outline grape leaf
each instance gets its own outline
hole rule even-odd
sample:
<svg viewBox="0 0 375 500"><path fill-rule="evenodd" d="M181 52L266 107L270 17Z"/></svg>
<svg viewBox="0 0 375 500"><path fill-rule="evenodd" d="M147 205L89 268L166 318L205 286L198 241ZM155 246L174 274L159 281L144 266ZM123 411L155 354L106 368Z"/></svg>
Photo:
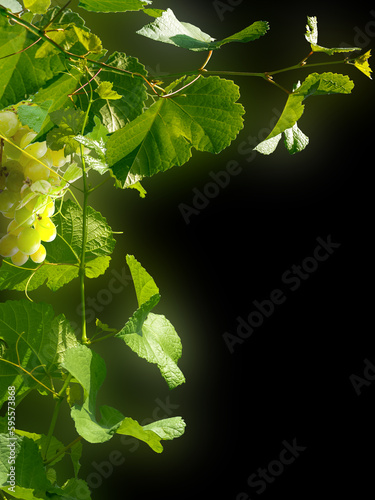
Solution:
<svg viewBox="0 0 375 500"><path fill-rule="evenodd" d="M371 50L370 50L364 54L361 55L354 59L355 60L348 61L349 64L352 64L369 78L372 79L371 75L372 71L372 70L369 64L368 60L371 56Z"/></svg>
<svg viewBox="0 0 375 500"><path fill-rule="evenodd" d="M127 417L123 421L120 426L116 431L117 433L134 437L148 444L154 452L160 453L163 451L163 447L160 443L161 439L156 433L151 430L147 430L143 427L135 420L131 418Z"/></svg>
<svg viewBox="0 0 375 500"><path fill-rule="evenodd" d="M231 81L212 76L207 78L200 78L181 93L167 99L161 98L141 115L110 137L107 143L107 161L119 183L123 187L136 182L145 176L152 176L158 172L166 170L176 165L181 166L189 160L192 148L213 153L219 153L233 141L243 126L244 107L236 102L239 97L238 86ZM186 80L186 84L192 82L193 77Z"/></svg>
<svg viewBox="0 0 375 500"><path fill-rule="evenodd" d="M108 441L117 430L124 418L124 416L117 410L108 406L100 406L100 412L102 417L99 423L96 418L96 400L97 394L105 379L106 375L106 369L104 360L95 352L83 345L79 345L65 351L61 366L64 368L81 384L84 390L84 401L82 405L74 405L71 410L71 414L72 418L75 422L76 430L83 438L92 443L96 443Z"/></svg>
<svg viewBox="0 0 375 500"><path fill-rule="evenodd" d="M9 443L7 434L0 434L0 489L8 493L9 483L9 473L12 465L16 471L15 478L15 492L9 492L14 498L29 500L37 500L41 498L46 498L45 493L51 486L46 474L46 470L44 466L43 460L37 445L33 440L25 436L18 436L15 442L15 464L9 464Z"/></svg>
<svg viewBox="0 0 375 500"><path fill-rule="evenodd" d="M20 52L35 41L35 36L29 34L28 30L17 24L11 25L5 17L0 16L0 107L4 107L11 104L14 104L28 97L36 92L55 76L66 69L60 56L54 54L50 56L39 60L35 59L35 54L37 50L37 45L30 47L27 51ZM21 17L27 21L31 21L33 15L30 12Z"/></svg>
<svg viewBox="0 0 375 500"><path fill-rule="evenodd" d="M168 384L169 388L174 388L185 382L185 378L177 365L177 362L181 356L182 352L181 342L174 328L168 320L163 315L156 315L150 312L147 317L143 322L140 335L134 327L135 325L139 326L139 322L134 321L134 316L116 336L121 339L140 357L145 359L149 362L157 365L163 377Z"/></svg>
<svg viewBox="0 0 375 500"><path fill-rule="evenodd" d="M44 263L39 265L28 262L24 267L15 267L8 264L9 259L5 259L0 269L0 289L25 290L26 285L28 290L33 290L45 283L50 289L54 291L78 276L78 264L82 241L82 210L70 200L66 200L63 205L62 214L55 215L53 220L57 228L58 237L46 245L47 251L47 257ZM90 278L97 277L105 271L109 264L109 256L113 251L115 243L111 229L100 213L88 206L88 235L86 247L86 276Z"/></svg>
<svg viewBox="0 0 375 500"><path fill-rule="evenodd" d="M286 145L290 152L296 152L302 150L307 144L307 137L297 128L293 128L302 115L305 107L303 101L311 96L335 94L349 94L353 88L354 84L347 75L328 73L319 74L317 73L311 73L302 84L298 84L293 92L289 96L283 111L279 119L274 128L264 141L259 144L254 149L259 152L265 154L270 154L275 150L283 132L286 132Z"/></svg>
<svg viewBox="0 0 375 500"><path fill-rule="evenodd" d="M269 28L268 22L258 21L237 33L220 41L217 41L209 35L203 32L197 27L188 23L178 21L171 9L167 9L162 15L158 17L151 23L136 32L139 34L157 41L167 43L194 51L213 50L220 48L224 44L232 42L240 42L244 43L255 40L266 33Z"/></svg>
<svg viewBox="0 0 375 500"><path fill-rule="evenodd" d="M51 2L51 0L23 0L25 8L29 10L35 14L45 14L50 6Z"/></svg>
<svg viewBox="0 0 375 500"><path fill-rule="evenodd" d="M16 428L15 433L19 436L25 436L28 438L33 440L37 445L40 452L43 457L44 455L47 461L51 460L50 464L51 466L62 460L64 457L64 453L61 453L55 460L54 458L57 453L61 451L65 448L64 444L59 441L55 436L51 436L50 440L46 435L42 434L32 433L17 429Z"/></svg>
<svg viewBox="0 0 375 500"><path fill-rule="evenodd" d="M144 430L151 430L157 434L161 439L166 440L172 440L179 437L183 435L185 430L186 425L184 421L181 417L173 417L153 422L143 427Z"/></svg>
<svg viewBox="0 0 375 500"><path fill-rule="evenodd" d="M113 89L113 84L114 83L110 82L102 81L96 90L96 91L101 99L110 100L117 100L122 98L122 96L115 91Z"/></svg>
<svg viewBox="0 0 375 500"><path fill-rule="evenodd" d="M311 44L311 48L313 52L323 52L328 55L332 55L336 53L350 52L358 50L362 50L357 47L352 47L342 48L344 47L336 48L326 48L318 45L318 26L317 17L309 17L308 15L307 20L305 39Z"/></svg>
<svg viewBox="0 0 375 500"><path fill-rule="evenodd" d="M48 132L46 140L49 148L55 151L59 151L65 147L65 156L77 152L78 144L74 137L80 133L84 122L85 114L82 110L73 108L66 108L57 110L50 113L50 117L53 123L59 127L55 128Z"/></svg>
<svg viewBox="0 0 375 500"><path fill-rule="evenodd" d="M1 6L5 7L8 10L13 13L17 13L22 11L23 10L21 4L16 0L2 0L1 2Z"/></svg>
<svg viewBox="0 0 375 500"><path fill-rule="evenodd" d="M149 0L86 0L80 0L78 6L86 10L96 12L116 12L137 11L144 8L144 6L153 3Z"/></svg>
<svg viewBox="0 0 375 500"><path fill-rule="evenodd" d="M135 257L131 255L126 255L126 261L129 267L132 277L134 285L139 306L150 300L154 296L159 294L159 290L154 280L150 275L135 258Z"/></svg>
<svg viewBox="0 0 375 500"><path fill-rule="evenodd" d="M34 131L38 133L40 132L43 124L48 114L50 108L53 102L52 100L48 100L38 105L31 103L26 105L22 105L18 106L17 111L18 117L22 124L30 127Z"/></svg>
<svg viewBox="0 0 375 500"><path fill-rule="evenodd" d="M139 78L134 78L131 73L136 73L145 76L147 75L145 68L136 58L128 56L122 53L114 52L108 59L106 64L116 68L130 72L130 73L116 74L109 71L102 70L96 81L108 82L113 84L112 90L122 96L115 101L106 100L103 96L103 100L98 100L93 103L92 108L93 113L100 118L103 124L108 130L111 133L125 126L125 124L133 120L142 113L147 97L147 93L143 79Z"/></svg>
<svg viewBox="0 0 375 500"><path fill-rule="evenodd" d="M17 403L32 389L42 387L39 383L24 371L14 365L19 365L19 359L23 368L29 372L33 371L34 377L45 385L51 388L51 378L60 374L56 371L61 360L63 352L68 348L78 344L72 328L63 315L55 316L53 309L49 304L35 303L26 300L8 301L0 304L0 336L6 343L8 347L0 361L1 370L0 381L0 407L7 399L7 390L9 386L15 386ZM11 361L12 365L4 360Z"/></svg>

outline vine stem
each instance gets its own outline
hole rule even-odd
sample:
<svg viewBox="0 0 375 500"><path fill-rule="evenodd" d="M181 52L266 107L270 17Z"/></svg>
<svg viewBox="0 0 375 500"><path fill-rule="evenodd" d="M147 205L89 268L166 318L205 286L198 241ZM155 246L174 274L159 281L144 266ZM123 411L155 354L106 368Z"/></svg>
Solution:
<svg viewBox="0 0 375 500"><path fill-rule="evenodd" d="M87 334L86 315L85 292L85 256L87 240L88 226L87 207L88 209L88 198L90 194L90 190L87 181L87 175L84 154L84 149L82 144L80 144L80 150L82 166L83 192L83 202L82 209L83 213L82 234L82 245L79 269L80 287L80 291L82 310L82 343L86 344L88 341ZM91 92L90 97L86 111L84 121L82 126L81 135L84 135L84 131L87 123L89 114L93 100L92 99L92 90L90 82L88 82Z"/></svg>
<svg viewBox="0 0 375 500"><path fill-rule="evenodd" d="M71 448L80 441L82 440L82 436L78 436L78 437L65 447L60 450L56 454L56 455L49 459L44 462L44 465L49 465L47 464L51 463L57 459L60 455L64 454Z"/></svg>

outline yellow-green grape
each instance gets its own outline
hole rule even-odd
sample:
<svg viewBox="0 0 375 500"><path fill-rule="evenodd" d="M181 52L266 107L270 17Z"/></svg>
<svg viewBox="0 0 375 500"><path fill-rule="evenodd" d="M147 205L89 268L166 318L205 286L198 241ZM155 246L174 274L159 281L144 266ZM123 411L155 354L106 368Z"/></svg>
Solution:
<svg viewBox="0 0 375 500"><path fill-rule="evenodd" d="M45 247L41 244L39 248L35 253L30 255L30 258L36 263L41 263L45 260L46 256L46 251Z"/></svg>
<svg viewBox="0 0 375 500"><path fill-rule="evenodd" d="M0 169L0 190L4 190L5 189L6 177L5 172L6 174L6 168L5 170L2 166Z"/></svg>
<svg viewBox="0 0 375 500"><path fill-rule="evenodd" d="M41 243L41 238L37 230L33 228L27 227L17 236L17 245L19 250L27 255L34 254L38 249Z"/></svg>
<svg viewBox="0 0 375 500"><path fill-rule="evenodd" d="M41 214L42 219L51 217L53 215L55 211L55 204L53 200L52 200L49 196L45 202L44 202L42 206L44 209L42 213Z"/></svg>
<svg viewBox="0 0 375 500"><path fill-rule="evenodd" d="M20 266L24 265L27 261L29 257L28 255L20 251L19 250L16 254L11 257L11 260L14 265L19 266Z"/></svg>
<svg viewBox="0 0 375 500"><path fill-rule="evenodd" d="M34 222L36 218L36 215L24 206L20 208L15 211L14 218L18 224L26 226L31 226Z"/></svg>
<svg viewBox="0 0 375 500"><path fill-rule="evenodd" d="M6 179L6 187L9 191L16 192L16 193L20 191L24 183L24 176L22 172L18 170L11 170L7 176Z"/></svg>
<svg viewBox="0 0 375 500"><path fill-rule="evenodd" d="M49 217L44 217L42 218L38 218L34 225L35 230L36 229L40 236L41 240L45 242L49 242L53 241L56 237L56 227Z"/></svg>
<svg viewBox="0 0 375 500"><path fill-rule="evenodd" d="M20 125L16 114L10 111L2 111L0 114L0 133L8 138L13 136L17 131Z"/></svg>
<svg viewBox="0 0 375 500"><path fill-rule="evenodd" d="M23 167L20 163L19 161L12 159L7 159L7 160L4 164L4 166L8 172L10 172L14 170L17 171L23 172Z"/></svg>
<svg viewBox="0 0 375 500"><path fill-rule="evenodd" d="M27 126L23 127L20 127L17 131L12 137L12 141L14 145L12 145L7 142L4 145L4 154L9 158L17 160L21 158L22 153L22 149L32 142L35 138L38 135Z"/></svg>
<svg viewBox="0 0 375 500"><path fill-rule="evenodd" d="M25 148L36 138L37 134L38 133L36 133L27 127L29 129L24 133L23 133L21 138L19 140L19 145L21 149L24 149Z"/></svg>
<svg viewBox="0 0 375 500"><path fill-rule="evenodd" d="M13 219L8 225L7 229L7 233L10 234L14 234L12 235L18 236L23 229L25 229L25 226L23 226Z"/></svg>
<svg viewBox="0 0 375 500"><path fill-rule="evenodd" d="M31 181L35 182L39 180L46 180L48 179L51 171L39 162L33 160L29 162L25 168L24 173L25 177L30 179Z"/></svg>
<svg viewBox="0 0 375 500"><path fill-rule="evenodd" d="M15 204L19 199L19 195L18 194L8 190L3 190L5 191L0 192L0 212L7 212L12 209Z"/></svg>
<svg viewBox="0 0 375 500"><path fill-rule="evenodd" d="M60 168L65 165L65 164L68 160L64 155L64 149L62 149L57 151L49 150L49 151L52 157L53 166Z"/></svg>
<svg viewBox="0 0 375 500"><path fill-rule="evenodd" d="M10 257L14 255L18 252L17 242L17 238L18 237L13 234L7 234L1 238L0 241L0 254L4 257Z"/></svg>

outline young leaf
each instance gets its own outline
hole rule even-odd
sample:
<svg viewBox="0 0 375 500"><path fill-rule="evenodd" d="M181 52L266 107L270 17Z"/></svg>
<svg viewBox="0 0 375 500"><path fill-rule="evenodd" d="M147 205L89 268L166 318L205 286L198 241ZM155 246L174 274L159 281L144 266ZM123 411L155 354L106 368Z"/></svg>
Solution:
<svg viewBox="0 0 375 500"><path fill-rule="evenodd" d="M34 264L28 263L25 268L8 265L8 260L4 259L3 263L0 269L0 289L25 290L26 284L29 291L37 288L46 282L47 287L54 291L78 276L78 264L82 240L82 230L83 218L81 209L69 199L63 203L62 214L56 214L53 219L57 229L58 235L56 239L48 244L47 257L43 264ZM88 236L86 246L86 276L90 278L97 277L107 269L110 260L109 256L113 251L115 243L112 231L105 219L100 213L88 207L87 219L88 229Z"/></svg>
<svg viewBox="0 0 375 500"><path fill-rule="evenodd" d="M371 50L370 50L364 54L361 55L355 59L347 62L350 64L352 64L355 66L363 73L369 78L372 79L371 75L372 71L368 61L371 56Z"/></svg>
<svg viewBox="0 0 375 500"><path fill-rule="evenodd" d="M96 416L96 400L97 394L105 379L106 375L106 369L104 361L99 355L84 345L79 345L71 349L66 350L61 365L65 369L82 385L85 395L83 405L74 405L71 410L71 414L72 418L75 422L77 432L85 439L89 442L94 443L104 442L109 440L119 427L124 418L120 412L113 408L106 406L100 407L101 419L98 423Z"/></svg>
<svg viewBox="0 0 375 500"><path fill-rule="evenodd" d="M110 82L102 81L96 90L96 91L101 99L110 100L117 100L122 98L122 96L115 91L113 89L113 84L114 83Z"/></svg>
<svg viewBox="0 0 375 500"><path fill-rule="evenodd" d="M10 301L0 304L0 328L1 336L9 347L0 361L1 370L0 385L0 407L7 398L7 388L15 385L17 402L21 400L31 389L42 387L40 382L51 389L51 378L55 376L59 377L58 366L66 349L78 344L74 333L69 323L63 315L55 316L52 308L49 304L39 303L34 303L24 300L19 301ZM34 379L28 374L33 373ZM19 366L20 362L23 370Z"/></svg>
<svg viewBox="0 0 375 500"><path fill-rule="evenodd" d="M117 52L108 57L107 64L116 68L130 72L130 73L116 74L109 71L102 70L97 81L109 82L113 84L112 90L122 97L113 102L103 95L102 100L98 100L93 103L92 108L93 113L97 116L110 133L114 132L125 126L129 122L133 120L143 112L147 94L144 82L142 78L133 78L132 73L137 73L146 77L147 73L144 67L136 58Z"/></svg>
<svg viewBox="0 0 375 500"><path fill-rule="evenodd" d="M162 15L157 17L155 21L145 26L136 33L157 41L167 43L194 51L213 50L220 48L224 44L232 42L240 42L244 43L255 40L264 35L269 28L268 22L258 21L241 31L220 41L215 42L211 36L203 32L197 27L188 23L178 21L171 9L167 9Z"/></svg>
<svg viewBox="0 0 375 500"><path fill-rule="evenodd" d="M192 148L217 154L231 143L243 126L244 107L236 102L239 97L238 87L231 81L212 76L207 78L200 78L181 93L167 99L159 99L140 116L110 137L107 144L107 161L122 187L138 181L145 176L152 176L158 172L166 170L176 165L181 166L189 160ZM128 176L136 176L129 182ZM192 82L193 76L186 83Z"/></svg>
<svg viewBox="0 0 375 500"><path fill-rule="evenodd" d="M152 3L151 0L80 0L78 5L82 8L89 11L98 12L116 12L137 11L143 9L147 5Z"/></svg>
<svg viewBox="0 0 375 500"><path fill-rule="evenodd" d="M317 17L309 17L308 15L307 20L308 24L306 26L306 32L305 37L307 41L311 44L311 48L313 52L323 52L330 56L335 53L350 52L358 50L362 50L358 47L344 48L343 47L337 48L326 48L321 46L317 44L318 40L318 34Z"/></svg>
<svg viewBox="0 0 375 500"><path fill-rule="evenodd" d="M56 110L49 114L53 123L59 127L52 130L47 134L47 146L53 150L58 151L65 147L65 154L67 155L77 152L78 144L74 137L82 132L81 131L84 120L85 114L81 109L69 108Z"/></svg>
<svg viewBox="0 0 375 500"><path fill-rule="evenodd" d="M134 325L137 329L140 323L130 320L116 336L121 339L140 357L145 359L149 362L157 365L162 375L171 389L185 382L185 378L180 369L178 368L177 363L182 353L182 348L180 339L171 323L163 315L156 315L150 312L142 325L141 334L135 331Z"/></svg>
<svg viewBox="0 0 375 500"><path fill-rule="evenodd" d="M131 255L126 255L126 261L130 269L133 280L139 307L140 306L152 298L152 297L159 294L159 290L154 280L150 275L135 258L135 257Z"/></svg>

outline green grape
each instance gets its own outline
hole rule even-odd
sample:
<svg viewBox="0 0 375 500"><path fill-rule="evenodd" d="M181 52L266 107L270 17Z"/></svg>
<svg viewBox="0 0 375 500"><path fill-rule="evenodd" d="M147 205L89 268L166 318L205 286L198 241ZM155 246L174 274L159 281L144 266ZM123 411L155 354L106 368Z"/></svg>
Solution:
<svg viewBox="0 0 375 500"><path fill-rule="evenodd" d="M49 151L52 157L52 161L54 166L58 168L60 168L65 165L65 164L68 160L64 155L64 149L62 149L57 151L49 150Z"/></svg>
<svg viewBox="0 0 375 500"><path fill-rule="evenodd" d="M55 205L53 200L49 197L48 196L46 200L43 204L43 207L44 209L42 213L41 214L42 219L51 217L54 214L55 210Z"/></svg>
<svg viewBox="0 0 375 500"><path fill-rule="evenodd" d="M18 252L17 241L17 237L13 234L7 234L1 238L0 241L0 254L4 257L10 257L14 255Z"/></svg>
<svg viewBox="0 0 375 500"><path fill-rule="evenodd" d="M56 227L52 221L48 217L44 217L42 218L38 218L34 225L34 227L38 232L42 241L49 242L53 241L56 237L57 232L56 231Z"/></svg>
<svg viewBox="0 0 375 500"><path fill-rule="evenodd" d="M19 163L19 161L13 159L9 159L4 163L4 167L8 170L6 171L10 172L13 170L20 171L22 174L23 170L23 166Z"/></svg>
<svg viewBox="0 0 375 500"><path fill-rule="evenodd" d="M36 263L41 263L45 260L46 256L46 251L45 247L41 244L39 248L35 253L30 255L30 258Z"/></svg>
<svg viewBox="0 0 375 500"><path fill-rule="evenodd" d="M15 194L14 192L7 190L3 190L5 191L0 192L0 211L3 212L7 212L12 209L15 204L19 199L19 197L16 192Z"/></svg>
<svg viewBox="0 0 375 500"><path fill-rule="evenodd" d="M20 251L19 251L11 257L11 260L13 264L17 266L21 266L25 264L27 261L29 257L28 255Z"/></svg>
<svg viewBox="0 0 375 500"><path fill-rule="evenodd" d="M24 183L24 176L22 172L18 170L11 170L6 178L6 187L9 191L16 192L16 193L20 191Z"/></svg>
<svg viewBox="0 0 375 500"><path fill-rule="evenodd" d="M32 212L25 206L23 206L15 211L14 217L17 223L21 225L27 226L31 226L34 222L36 218L36 215Z"/></svg>
<svg viewBox="0 0 375 500"><path fill-rule="evenodd" d="M38 232L35 228L26 227L17 237L17 245L19 250L27 255L34 254L38 249L41 243L41 238Z"/></svg>
<svg viewBox="0 0 375 500"><path fill-rule="evenodd" d="M39 180L47 180L50 174L50 170L37 161L30 161L25 168L24 173L25 177L31 179L31 181L35 182Z"/></svg>
<svg viewBox="0 0 375 500"><path fill-rule="evenodd" d="M16 114L10 111L3 111L1 112L0 113L0 133L7 137L12 137L17 131L20 125Z"/></svg>
<svg viewBox="0 0 375 500"><path fill-rule="evenodd" d="M23 229L25 229L25 226L23 226L16 221L17 220L12 220L8 225L7 229L7 233L10 234L17 236L18 236Z"/></svg>
<svg viewBox="0 0 375 500"><path fill-rule="evenodd" d="M3 166L0 170L0 190L4 190L5 188L6 178L6 174L5 176L6 169L3 168Z"/></svg>
<svg viewBox="0 0 375 500"><path fill-rule="evenodd" d="M37 134L29 129L24 133L23 132L22 136L19 141L19 145L21 149L24 149L25 148L36 138Z"/></svg>

